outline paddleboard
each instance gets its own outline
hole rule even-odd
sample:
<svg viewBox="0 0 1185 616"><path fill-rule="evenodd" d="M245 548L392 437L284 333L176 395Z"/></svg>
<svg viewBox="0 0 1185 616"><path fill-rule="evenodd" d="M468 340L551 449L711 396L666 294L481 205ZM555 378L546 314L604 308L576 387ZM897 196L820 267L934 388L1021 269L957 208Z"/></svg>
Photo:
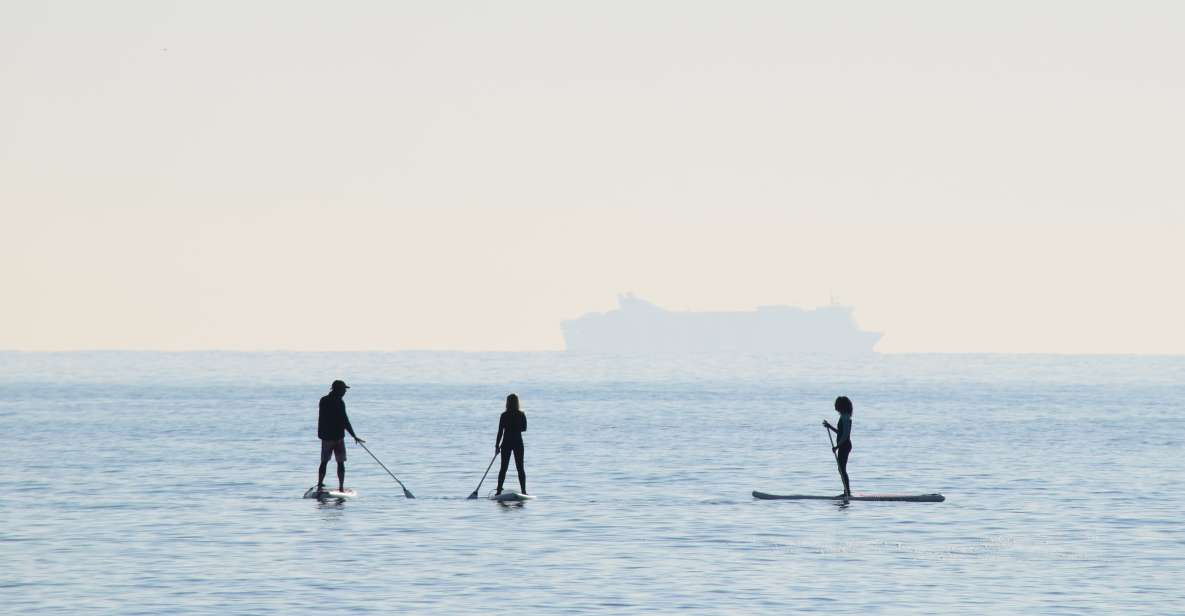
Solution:
<svg viewBox="0 0 1185 616"><path fill-rule="evenodd" d="M531 495L523 494L511 491L507 491L499 495L491 495L489 499L502 502L510 502L532 500L536 498Z"/></svg>
<svg viewBox="0 0 1185 616"><path fill-rule="evenodd" d="M753 491L752 496L757 499L772 500L821 500L844 501L887 501L910 502L943 502L946 498L941 494L921 494L917 495L897 494L855 494L849 497L839 496L805 495L784 495L770 494L757 491Z"/></svg>
<svg viewBox="0 0 1185 616"><path fill-rule="evenodd" d="M351 488L347 488L343 491L328 489L323 489L319 490L315 487L310 487L304 495L304 498L331 499L343 499L352 498L357 496L357 492Z"/></svg>

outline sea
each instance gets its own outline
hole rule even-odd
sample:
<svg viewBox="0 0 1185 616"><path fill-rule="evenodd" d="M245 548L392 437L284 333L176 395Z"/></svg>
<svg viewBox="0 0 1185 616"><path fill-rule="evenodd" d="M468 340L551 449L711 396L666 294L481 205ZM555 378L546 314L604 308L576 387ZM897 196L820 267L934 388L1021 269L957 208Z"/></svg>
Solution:
<svg viewBox="0 0 1185 616"><path fill-rule="evenodd" d="M1185 614L1185 447L1185 357L885 354L854 358L770 355L607 356L555 353L474 353L0 352L0 614L304 614L308 613L757 614ZM351 422L375 457L349 440L346 484L359 494L344 502L301 498L317 479L317 402L335 378L352 385L345 399ZM855 493L942 493L943 503L756 501L751 492L834 495L843 491L822 420L836 421L832 401L842 394L855 403L850 472ZM497 464L470 499L493 455L498 417L510 392L518 393L529 420L524 462L532 501L506 505L486 498L496 485ZM415 495L409 500L376 457ZM506 487L518 488L512 463Z"/></svg>

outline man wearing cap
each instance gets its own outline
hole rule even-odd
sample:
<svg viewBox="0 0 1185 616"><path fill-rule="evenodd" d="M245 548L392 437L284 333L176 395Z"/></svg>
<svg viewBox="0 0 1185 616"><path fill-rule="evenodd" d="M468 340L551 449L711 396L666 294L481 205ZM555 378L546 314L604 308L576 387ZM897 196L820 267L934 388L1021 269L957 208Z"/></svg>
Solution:
<svg viewBox="0 0 1185 616"><path fill-rule="evenodd" d="M355 434L346 413L343 397L349 387L342 380L334 380L331 386L331 392L320 399L318 425L318 433L322 446L317 488L322 491L328 462L332 454L337 460L337 474L339 481L339 490L344 491L344 484L346 453L344 442L344 435L347 430L357 443L366 443Z"/></svg>

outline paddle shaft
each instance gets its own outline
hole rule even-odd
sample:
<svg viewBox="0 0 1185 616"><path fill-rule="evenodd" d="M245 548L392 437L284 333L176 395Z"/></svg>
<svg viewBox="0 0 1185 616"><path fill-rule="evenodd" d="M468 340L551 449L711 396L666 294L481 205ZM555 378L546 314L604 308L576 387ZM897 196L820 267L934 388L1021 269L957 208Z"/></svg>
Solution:
<svg viewBox="0 0 1185 616"><path fill-rule="evenodd" d="M482 484L487 476L492 466L498 455L497 451L492 458L479 483L475 489L468 498L473 499L477 498L478 493Z"/></svg>
<svg viewBox="0 0 1185 616"><path fill-rule="evenodd" d="M828 436L829 442L832 446L833 456L837 464L837 473L839 469L839 463L838 456L836 450L834 441L831 435L831 430L825 426L824 426ZM842 474L841 477L842 480Z"/></svg>
<svg viewBox="0 0 1185 616"><path fill-rule="evenodd" d="M359 441L358 444L397 482L403 490L405 497L410 498L415 498L409 490L402 483L365 445L365 444Z"/></svg>

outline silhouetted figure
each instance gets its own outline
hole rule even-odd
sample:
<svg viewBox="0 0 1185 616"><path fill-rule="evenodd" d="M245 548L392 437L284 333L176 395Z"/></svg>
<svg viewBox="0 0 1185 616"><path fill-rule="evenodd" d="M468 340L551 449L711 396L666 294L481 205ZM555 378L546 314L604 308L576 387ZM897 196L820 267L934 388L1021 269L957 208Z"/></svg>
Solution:
<svg viewBox="0 0 1185 616"><path fill-rule="evenodd" d="M322 445L317 487L320 492L324 487L324 480L331 455L336 458L339 483L339 490L344 491L344 483L346 454L344 435L347 430L357 443L366 442L356 435L347 416L343 398L349 386L340 380L334 380L331 386L331 392L321 398L319 403L318 434Z"/></svg>
<svg viewBox="0 0 1185 616"><path fill-rule="evenodd" d="M519 409L519 400L517 394L509 394L506 400L506 409L501 415L496 440L496 453L501 453L501 461L496 494L502 493L510 457L513 452L517 473L522 494L527 495L525 474L523 465L524 445L521 434L527 430L527 420L525 414Z"/></svg>
<svg viewBox="0 0 1185 616"><path fill-rule="evenodd" d="M840 415L838 427L834 427L824 419L823 425L837 434L837 443L833 448L833 453L837 452L837 461L844 488L844 496L851 496L849 478L846 467L850 453L852 449L851 437L853 406L849 398L845 396L840 396L835 400L834 408Z"/></svg>

